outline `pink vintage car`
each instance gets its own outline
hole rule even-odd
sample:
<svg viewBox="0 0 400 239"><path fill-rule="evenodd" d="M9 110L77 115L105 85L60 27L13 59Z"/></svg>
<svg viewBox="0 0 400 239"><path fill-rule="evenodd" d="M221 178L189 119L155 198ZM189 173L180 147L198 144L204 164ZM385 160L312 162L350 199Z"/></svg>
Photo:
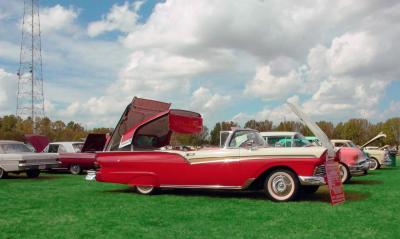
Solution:
<svg viewBox="0 0 400 239"><path fill-rule="evenodd" d="M257 131L249 129L235 129L229 136L224 146L220 148L189 151L173 150L168 150L163 147L169 145L171 136L174 132L190 134L199 133L202 129L202 118L200 114L188 111L169 109L170 104L156 101L134 98L124 112L103 152L96 152L96 158L99 168L97 172L88 174L87 179L95 179L100 182L125 184L135 187L140 194L151 194L163 188L193 188L239 190L243 190L251 188L263 190L268 198L275 201L286 201L294 199L300 192L309 193L315 192L319 186L325 184L325 163L329 150L329 155L335 155L332 147L286 148L279 149L267 147L264 140Z"/></svg>

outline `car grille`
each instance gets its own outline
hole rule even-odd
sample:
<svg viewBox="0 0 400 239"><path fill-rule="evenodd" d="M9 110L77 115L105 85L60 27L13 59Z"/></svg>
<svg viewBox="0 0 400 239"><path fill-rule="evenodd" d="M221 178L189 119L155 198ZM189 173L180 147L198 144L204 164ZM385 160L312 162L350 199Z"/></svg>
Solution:
<svg viewBox="0 0 400 239"><path fill-rule="evenodd" d="M326 174L325 165L323 164L315 168L314 172L314 176L325 176Z"/></svg>

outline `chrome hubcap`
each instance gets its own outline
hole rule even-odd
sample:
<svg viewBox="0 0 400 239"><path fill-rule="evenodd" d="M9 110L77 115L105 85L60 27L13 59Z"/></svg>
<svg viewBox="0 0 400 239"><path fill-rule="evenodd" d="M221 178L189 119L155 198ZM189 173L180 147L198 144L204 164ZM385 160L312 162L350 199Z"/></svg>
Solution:
<svg viewBox="0 0 400 239"><path fill-rule="evenodd" d="M74 173L78 173L80 171L80 167L77 165L73 165L71 168L71 169Z"/></svg>
<svg viewBox="0 0 400 239"><path fill-rule="evenodd" d="M280 196L283 196L290 192L292 188L292 184L289 178L283 175L278 175L280 176L276 176L272 181L272 186L274 193L275 193Z"/></svg>

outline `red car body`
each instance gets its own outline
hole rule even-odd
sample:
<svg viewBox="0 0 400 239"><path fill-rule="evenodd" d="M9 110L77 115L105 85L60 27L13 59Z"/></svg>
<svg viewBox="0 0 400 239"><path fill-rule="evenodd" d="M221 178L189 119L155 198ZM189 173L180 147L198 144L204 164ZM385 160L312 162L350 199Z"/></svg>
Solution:
<svg viewBox="0 0 400 239"><path fill-rule="evenodd" d="M259 186L263 187L266 177L278 169L294 177L293 184L306 186L317 186L325 184L324 173L324 165L327 155L327 149L320 147L314 147L298 149L284 149L278 153L276 148L236 147L227 146L223 148L203 150L185 151L161 149L162 147L168 145L173 132L194 134L202 131L202 118L198 113L180 110L169 110L169 104L160 102L135 98L124 112L103 152L96 152L96 159L99 169L95 175L96 180L100 182L119 183L137 187L139 192L148 194L144 191L139 191L139 187L160 188L202 188L225 189L245 189L251 186ZM250 129L234 131L227 141L238 140L241 134L249 133L256 137L258 132ZM246 145L250 143L246 141L240 145ZM237 132L239 137L234 138ZM261 138L264 145L266 142Z"/></svg>
<svg viewBox="0 0 400 239"><path fill-rule="evenodd" d="M80 153L59 153L60 168L64 168L69 170L73 174L78 174L82 172L82 170L94 169L95 165L95 151L102 151L107 140L106 134L89 134L87 137Z"/></svg>
<svg viewBox="0 0 400 239"><path fill-rule="evenodd" d="M267 172L280 167L287 168L299 175L304 176L313 176L317 167L325 162L326 155L325 154L318 158L299 158L279 157L274 159L268 158L263 159L259 158L241 160L227 162L222 160L219 162L192 164L180 154L167 152L103 152L97 154L97 160L100 166L100 170L96 173L96 181L124 184L132 186L149 186L169 188L210 188L233 189L244 189L250 186L250 184Z"/></svg>

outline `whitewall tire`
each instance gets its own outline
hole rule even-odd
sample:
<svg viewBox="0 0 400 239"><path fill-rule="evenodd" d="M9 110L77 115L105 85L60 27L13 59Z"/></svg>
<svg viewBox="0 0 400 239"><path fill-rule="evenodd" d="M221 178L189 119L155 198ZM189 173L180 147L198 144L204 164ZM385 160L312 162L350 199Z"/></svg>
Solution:
<svg viewBox="0 0 400 239"><path fill-rule="evenodd" d="M292 172L288 170L283 169L279 169L272 172L267 176L264 187L264 190L268 198L274 201L279 202L283 202L293 200L297 195L299 188L299 184L297 176Z"/></svg>
<svg viewBox="0 0 400 239"><path fill-rule="evenodd" d="M153 194L156 190L157 189L153 186L136 186L136 191L141 194L145 195L149 195Z"/></svg>
<svg viewBox="0 0 400 239"><path fill-rule="evenodd" d="M346 183L350 181L351 177L350 171L349 170L347 166L341 163L339 165L339 172L341 180L342 183Z"/></svg>

